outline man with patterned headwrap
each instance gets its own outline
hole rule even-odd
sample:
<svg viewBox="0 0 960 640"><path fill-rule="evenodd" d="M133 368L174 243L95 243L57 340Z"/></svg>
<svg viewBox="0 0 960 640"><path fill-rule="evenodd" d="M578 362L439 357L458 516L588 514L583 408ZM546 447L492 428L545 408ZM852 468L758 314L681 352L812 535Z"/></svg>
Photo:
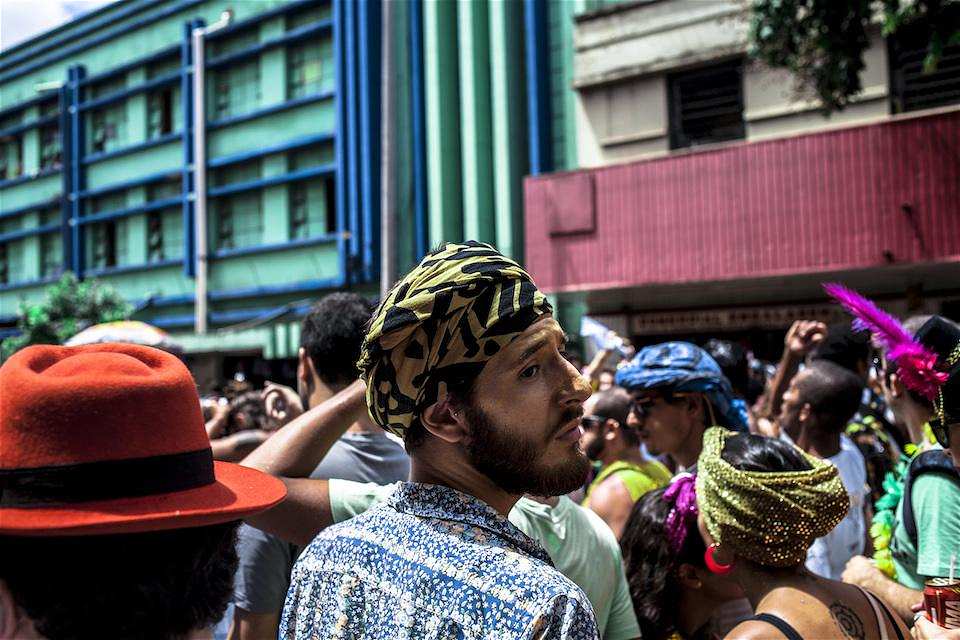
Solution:
<svg viewBox="0 0 960 640"><path fill-rule="evenodd" d="M325 530L309 545L295 566L280 629L280 638L431 638L436 637L593 639L598 636L593 612L583 591L554 569L545 550L507 521L506 516L523 492L546 496L568 493L584 481L590 464L578 448L582 407L591 390L563 355L564 334L551 315L551 307L522 268L486 244L449 244L429 255L393 289L372 318L359 364L366 384L368 412L376 423L403 439L411 458L411 482L400 484L390 499L360 516Z"/></svg>

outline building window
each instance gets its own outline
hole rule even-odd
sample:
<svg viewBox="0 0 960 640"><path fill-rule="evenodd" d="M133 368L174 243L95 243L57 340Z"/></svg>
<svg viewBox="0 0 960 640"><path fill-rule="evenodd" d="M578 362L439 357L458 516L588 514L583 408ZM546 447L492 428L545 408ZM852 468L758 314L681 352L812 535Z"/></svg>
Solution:
<svg viewBox="0 0 960 640"><path fill-rule="evenodd" d="M149 94L147 110L147 138L151 140L173 133L173 110L174 100L173 95L174 91L172 87L168 87Z"/></svg>
<svg viewBox="0 0 960 640"><path fill-rule="evenodd" d="M147 191L147 198L148 202L153 202L181 197L182 193L180 176L175 179L156 183L148 186Z"/></svg>
<svg viewBox="0 0 960 640"><path fill-rule="evenodd" d="M5 243L0 243L0 284L8 284L10 281L10 273L9 262L8 245Z"/></svg>
<svg viewBox="0 0 960 640"><path fill-rule="evenodd" d="M8 180L16 178L23 175L23 159L22 138L20 135L4 136L0 141L0 180Z"/></svg>
<svg viewBox="0 0 960 640"><path fill-rule="evenodd" d="M126 208L126 192L120 191L96 197L91 199L88 207L87 214L90 215L116 211Z"/></svg>
<svg viewBox="0 0 960 640"><path fill-rule="evenodd" d="M745 138L745 128L743 118L743 63L740 59L674 74L668 77L669 90L670 138L671 148L676 149Z"/></svg>
<svg viewBox="0 0 960 640"><path fill-rule="evenodd" d="M92 153L108 152L119 148L126 143L126 127L127 123L125 105L119 104L106 107L93 111L90 117L91 130L90 135L90 149Z"/></svg>
<svg viewBox="0 0 960 640"><path fill-rule="evenodd" d="M259 27L255 26L227 36L214 36L208 40L209 46L209 57L214 58L248 49L259 44Z"/></svg>
<svg viewBox="0 0 960 640"><path fill-rule="evenodd" d="M39 115L41 118L59 114L60 110L59 104L59 100L57 97L53 97L39 104Z"/></svg>
<svg viewBox="0 0 960 640"><path fill-rule="evenodd" d="M220 198L217 201L215 221L216 226L214 236L216 250L240 248L254 246L261 244L263 235L263 221L261 207L261 195L259 191Z"/></svg>
<svg viewBox="0 0 960 640"><path fill-rule="evenodd" d="M290 231L289 238L294 239L301 239L314 237L335 232L335 219L332 194L333 186L333 181L328 179L313 179L291 183L288 187Z"/></svg>
<svg viewBox="0 0 960 640"><path fill-rule="evenodd" d="M90 227L91 233L91 252L92 254L90 263L93 268L100 269L116 266L117 262L116 239L117 241L116 226L113 222L106 222L97 224Z"/></svg>
<svg viewBox="0 0 960 640"><path fill-rule="evenodd" d="M0 131L20 125L23 120L23 111L17 111L3 118L0 118Z"/></svg>
<svg viewBox="0 0 960 640"><path fill-rule="evenodd" d="M157 262L165 259L163 236L163 216L162 212L156 211L148 213L147 220L147 258L148 262Z"/></svg>
<svg viewBox="0 0 960 640"><path fill-rule="evenodd" d="M214 77L212 96L214 120L246 113L255 109L259 106L261 96L260 85L260 69L259 58L254 60L225 67L216 71Z"/></svg>
<svg viewBox="0 0 960 640"><path fill-rule="evenodd" d="M95 269L105 269L123 265L128 263L127 254L127 227L126 220L120 219L90 225L89 246L89 264Z"/></svg>
<svg viewBox="0 0 960 640"><path fill-rule="evenodd" d="M59 169L62 165L62 154L60 133L60 129L58 124L44 126L40 130L40 171L46 170Z"/></svg>
<svg viewBox="0 0 960 640"><path fill-rule="evenodd" d="M321 89L322 71L322 59L320 45L313 42L309 42L288 48L287 75L287 99L292 99L318 93Z"/></svg>
<svg viewBox="0 0 960 640"><path fill-rule="evenodd" d="M60 273L62 269L62 247L60 235L56 233L49 233L40 236L40 276L44 278L54 276Z"/></svg>
<svg viewBox="0 0 960 640"><path fill-rule="evenodd" d="M260 158L235 164L215 170L212 177L211 184L217 187L260 180L261 174L261 163Z"/></svg>
<svg viewBox="0 0 960 640"><path fill-rule="evenodd" d="M321 7L311 7L309 8L291 12L286 15L286 31L293 31L305 26L316 23L327 16Z"/></svg>
<svg viewBox="0 0 960 640"><path fill-rule="evenodd" d="M945 106L960 103L960 43L944 48L936 69L928 73L924 73L924 61L927 55L927 40L925 30L919 26L901 28L895 36L889 40L889 50L892 112L899 113Z"/></svg>
<svg viewBox="0 0 960 640"><path fill-rule="evenodd" d="M93 110L89 115L89 148L92 153L98 153L111 151L126 145L127 131L126 101L121 101ZM113 94L123 90L126 86L126 78L122 76L118 78L93 85L88 92L87 99L92 100Z"/></svg>

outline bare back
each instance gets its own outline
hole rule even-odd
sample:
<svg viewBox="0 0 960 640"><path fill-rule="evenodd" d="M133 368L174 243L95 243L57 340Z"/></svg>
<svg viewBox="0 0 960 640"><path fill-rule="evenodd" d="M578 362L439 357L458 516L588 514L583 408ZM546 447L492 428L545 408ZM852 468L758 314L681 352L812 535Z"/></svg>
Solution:
<svg viewBox="0 0 960 640"><path fill-rule="evenodd" d="M875 598L876 609L863 591L855 586L810 575L800 575L793 584L772 589L758 605L756 613L775 616L791 627L804 640L831 638L846 640L893 640L909 638L909 632L900 619L888 608L889 615L883 612L883 605ZM761 620L750 620L740 624L726 636L726 640L745 640L790 638L769 622Z"/></svg>

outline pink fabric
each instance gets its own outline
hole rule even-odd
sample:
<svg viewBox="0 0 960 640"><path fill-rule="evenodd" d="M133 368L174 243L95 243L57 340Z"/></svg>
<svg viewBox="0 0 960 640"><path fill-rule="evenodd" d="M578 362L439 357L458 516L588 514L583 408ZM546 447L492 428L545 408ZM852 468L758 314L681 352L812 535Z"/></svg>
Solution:
<svg viewBox="0 0 960 640"><path fill-rule="evenodd" d="M696 476L688 473L683 473L673 479L663 495L663 500L673 503L673 507L668 515L665 525L668 543L672 553L677 554L683 546L687 533L688 523L697 518L698 512L695 487Z"/></svg>

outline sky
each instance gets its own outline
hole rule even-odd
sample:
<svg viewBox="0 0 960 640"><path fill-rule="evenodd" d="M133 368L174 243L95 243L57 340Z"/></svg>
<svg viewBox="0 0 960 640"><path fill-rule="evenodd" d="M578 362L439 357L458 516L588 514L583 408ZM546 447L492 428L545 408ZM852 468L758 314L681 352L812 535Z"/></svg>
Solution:
<svg viewBox="0 0 960 640"><path fill-rule="evenodd" d="M43 32L65 23L83 14L111 3L116 0L0 0L0 50L6 49Z"/></svg>

